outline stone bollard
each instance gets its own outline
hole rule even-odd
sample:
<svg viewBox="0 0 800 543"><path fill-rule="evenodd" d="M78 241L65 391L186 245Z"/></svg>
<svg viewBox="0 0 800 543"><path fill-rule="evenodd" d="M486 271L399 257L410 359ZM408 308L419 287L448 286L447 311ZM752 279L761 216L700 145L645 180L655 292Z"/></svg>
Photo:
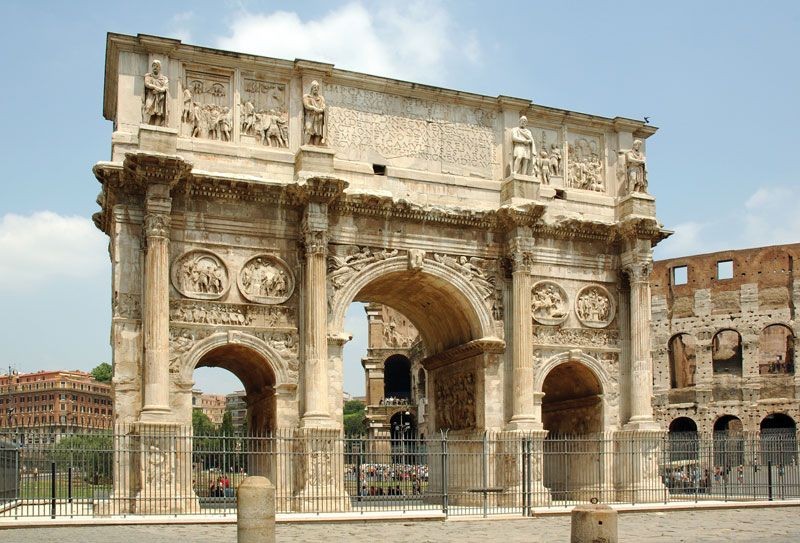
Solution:
<svg viewBox="0 0 800 543"><path fill-rule="evenodd" d="M571 519L571 543L618 543L617 511L606 505L593 503L589 505L579 505L572 510Z"/></svg>
<svg viewBox="0 0 800 543"><path fill-rule="evenodd" d="M237 488L237 543L275 543L275 488L268 478L259 476L251 476L244 479Z"/></svg>

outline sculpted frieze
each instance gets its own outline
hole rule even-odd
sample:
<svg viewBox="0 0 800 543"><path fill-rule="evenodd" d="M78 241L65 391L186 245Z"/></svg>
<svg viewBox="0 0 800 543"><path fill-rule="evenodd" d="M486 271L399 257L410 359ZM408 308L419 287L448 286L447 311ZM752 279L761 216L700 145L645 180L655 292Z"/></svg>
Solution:
<svg viewBox="0 0 800 543"><path fill-rule="evenodd" d="M535 345L547 345L570 346L593 348L610 348L614 349L620 347L618 330L606 330L583 328L559 328L548 326L533 326L533 341Z"/></svg>
<svg viewBox="0 0 800 543"><path fill-rule="evenodd" d="M215 331L212 329L198 329L190 328L170 327L169 348L169 358L170 362L169 369L170 373L180 373L185 356L197 342L211 335Z"/></svg>
<svg viewBox="0 0 800 543"><path fill-rule="evenodd" d="M567 182L567 187L601 192L605 192L605 179L603 162L604 152L601 139L595 136L571 134L568 140L568 160L569 168Z"/></svg>
<svg viewBox="0 0 800 543"><path fill-rule="evenodd" d="M233 128L233 110L231 100L231 82L230 77L187 70L183 91L183 98L182 121L186 135L197 138L226 141L231 141Z"/></svg>
<svg viewBox="0 0 800 543"><path fill-rule="evenodd" d="M476 169L487 169L495 162L494 153L495 137L493 127L496 115L492 112L404 97L338 85L330 85L325 87L328 102L327 143L345 156L355 158L377 154L386 159L429 160Z"/></svg>
<svg viewBox="0 0 800 543"><path fill-rule="evenodd" d="M170 321L175 322L181 322L189 324L205 324L217 326L233 326L259 328L291 328L296 326L293 308L282 306L273 306L234 304L180 300L172 300L170 304Z"/></svg>
<svg viewBox="0 0 800 543"><path fill-rule="evenodd" d="M329 280L334 289L339 289L348 283L354 276L368 265L373 263L391 258L399 254L399 250L380 249L363 246L361 247L354 246L349 248L349 252L342 257L332 253L328 258L328 264L327 271Z"/></svg>
<svg viewBox="0 0 800 543"><path fill-rule="evenodd" d="M191 250L180 257L172 264L171 277L174 286L184 297L198 299L219 299L226 293L230 285L228 270L221 258L211 252L203 250Z"/></svg>
<svg viewBox="0 0 800 543"><path fill-rule="evenodd" d="M436 423L438 429L455 430L473 429L476 425L475 386L475 376L473 371L453 375L441 376L436 379L435 393L436 411Z"/></svg>
<svg viewBox="0 0 800 543"><path fill-rule="evenodd" d="M613 321L615 313L615 305L612 297L606 289L599 285L591 285L583 288L578 294L575 303L575 311L580 322L586 326L593 328L603 328L609 325Z"/></svg>
<svg viewBox="0 0 800 543"><path fill-rule="evenodd" d="M263 145L282 148L288 148L288 112L286 90L286 85L249 78L244 78L241 96L241 136L250 136Z"/></svg>
<svg viewBox="0 0 800 543"><path fill-rule="evenodd" d="M531 294L531 310L534 321L547 325L555 325L564 322L568 315L569 308L567 295L563 288L556 283L551 281L540 281L533 286Z"/></svg>
<svg viewBox="0 0 800 543"><path fill-rule="evenodd" d="M280 259L272 255L265 254L251 258L243 267L238 277L238 286L243 296L250 301L263 304L281 304L290 298L294 289L294 277L286 264Z"/></svg>
<svg viewBox="0 0 800 543"><path fill-rule="evenodd" d="M534 174L544 184L548 184L551 177L559 177L563 176L563 168L562 145L560 140L558 131L544 128L531 127L535 146L538 151L535 163Z"/></svg>
<svg viewBox="0 0 800 543"><path fill-rule="evenodd" d="M270 345L287 363L290 370L297 371L299 367L298 357L299 355L299 337L295 331L289 332L255 332L254 335Z"/></svg>

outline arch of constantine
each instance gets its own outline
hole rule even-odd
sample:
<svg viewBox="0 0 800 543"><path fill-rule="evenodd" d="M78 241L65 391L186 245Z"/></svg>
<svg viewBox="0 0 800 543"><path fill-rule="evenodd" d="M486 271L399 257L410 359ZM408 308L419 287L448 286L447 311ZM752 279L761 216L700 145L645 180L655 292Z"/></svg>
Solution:
<svg viewBox="0 0 800 543"><path fill-rule="evenodd" d="M594 116L538 105L526 99L482 96L351 72L305 60L287 61L196 47L159 37L108 35L103 116L113 122L111 159L95 164L94 172L102 187L94 223L108 235L113 278L112 337L117 438L127 443L116 459L115 497L130 500L130 510L176 508L190 493L190 453L175 446L172 436L191 423L192 372L200 366L222 367L234 373L245 385L249 430L262 433L281 431L305 438L292 467L262 467L293 501L326 492L341 495L341 480L330 467L342 453L333 445L342 428L342 350L349 337L343 325L346 308L355 301L389 307L403 316L419 335L413 368L423 370L425 415L418 429L428 435L480 436L487 432L532 436L541 451L548 434L606 433L623 439L660 433L653 415L649 324L651 248L668 234L655 219L655 200L647 191L644 142L656 129L637 120ZM623 497L658 484L655 467L609 465L601 475L607 489ZM510 489L520 477L512 464L496 474ZM653 450L641 455L613 455L609 463L640 462ZM546 482L540 465L533 473L536 485Z"/></svg>

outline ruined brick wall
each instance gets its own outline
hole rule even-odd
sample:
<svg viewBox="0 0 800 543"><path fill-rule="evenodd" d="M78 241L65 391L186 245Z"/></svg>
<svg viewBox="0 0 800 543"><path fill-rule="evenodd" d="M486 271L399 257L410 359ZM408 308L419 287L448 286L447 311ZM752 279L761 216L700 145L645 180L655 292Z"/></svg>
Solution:
<svg viewBox="0 0 800 543"><path fill-rule="evenodd" d="M797 308L800 303L800 243L684 257L654 262L652 279L652 346L654 369L654 404L659 421L666 427L677 417L688 417L695 421L699 431L710 432L719 416L732 415L741 419L745 431L757 431L763 418L774 413L785 413L800 423L800 380L794 370L800 324L797 320ZM732 261L732 276L722 279L718 274L718 263ZM678 282L685 270L685 285Z"/></svg>

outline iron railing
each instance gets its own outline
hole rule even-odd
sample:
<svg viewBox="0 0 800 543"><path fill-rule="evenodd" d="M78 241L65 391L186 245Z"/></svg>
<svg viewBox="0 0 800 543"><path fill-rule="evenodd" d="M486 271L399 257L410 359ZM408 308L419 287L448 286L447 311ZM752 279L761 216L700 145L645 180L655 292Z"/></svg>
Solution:
<svg viewBox="0 0 800 543"><path fill-rule="evenodd" d="M617 433L579 436L526 434L517 432L445 433L427 437L373 439L341 436L335 431L290 430L267 435L194 435L189 428L135 426L60 434L44 439L33 430L17 429L0 435L0 517L89 517L129 515L235 515L236 485L249 474L267 475L275 484L277 513L373 512L384 511L436 511L451 515L531 514L534 509L564 507L596 499L605 503L628 503L778 500L800 499L797 437L794 432L767 431L754 435L735 434Z"/></svg>

